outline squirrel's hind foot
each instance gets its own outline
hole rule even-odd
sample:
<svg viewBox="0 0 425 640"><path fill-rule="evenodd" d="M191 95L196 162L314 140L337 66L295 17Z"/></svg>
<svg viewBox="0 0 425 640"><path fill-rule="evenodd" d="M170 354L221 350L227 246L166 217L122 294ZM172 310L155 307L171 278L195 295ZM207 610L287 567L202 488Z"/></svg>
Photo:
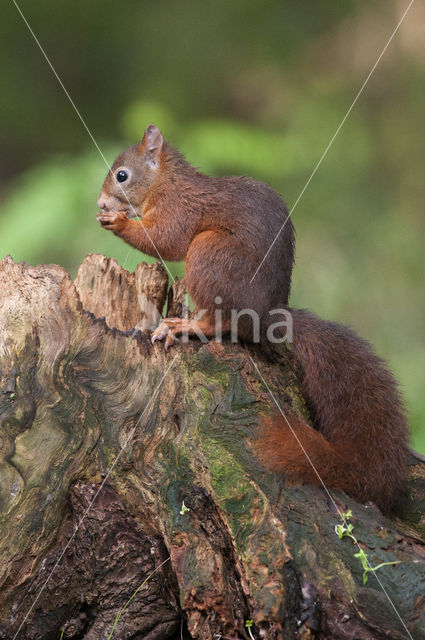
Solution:
<svg viewBox="0 0 425 640"><path fill-rule="evenodd" d="M163 321L162 321L152 334L151 339L152 345L157 341L163 341L165 338L164 347L166 351L178 341L177 337L167 322L167 321L175 319L168 319Z"/></svg>

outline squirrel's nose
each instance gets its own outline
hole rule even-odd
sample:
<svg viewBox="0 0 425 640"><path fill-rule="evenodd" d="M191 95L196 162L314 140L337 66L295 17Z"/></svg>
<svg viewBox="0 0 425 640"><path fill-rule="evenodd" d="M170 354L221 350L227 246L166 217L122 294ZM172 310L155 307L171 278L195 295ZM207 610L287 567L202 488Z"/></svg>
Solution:
<svg viewBox="0 0 425 640"><path fill-rule="evenodd" d="M105 210L107 207L105 200L102 194L101 194L98 199L97 202L97 206L101 209Z"/></svg>

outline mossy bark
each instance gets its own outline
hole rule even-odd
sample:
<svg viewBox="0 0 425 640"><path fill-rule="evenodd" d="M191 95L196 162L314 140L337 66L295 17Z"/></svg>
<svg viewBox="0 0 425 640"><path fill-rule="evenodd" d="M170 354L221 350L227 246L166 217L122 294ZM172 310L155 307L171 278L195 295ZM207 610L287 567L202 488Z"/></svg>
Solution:
<svg viewBox="0 0 425 640"><path fill-rule="evenodd" d="M245 622L251 619L254 638L406 638L425 639L425 521L425 463L419 456L411 456L410 493L403 516L391 522L374 507L358 505L341 493L331 494L341 510L353 510L354 534L373 565L396 560L401 564L383 567L363 585L361 563L354 556L358 549L349 538L340 540L333 529L340 519L333 503L321 488L289 486L282 477L266 472L255 458L255 439L261 414L272 409L270 397L250 360L251 355L284 408L307 415L288 362L272 363L257 349L228 344L190 342L165 353L162 344L150 345L148 325L166 302L167 279L161 266L139 266L135 275L127 274L115 261L89 255L74 283L58 265L31 267L7 258L0 262L0 431L0 637L46 640L63 638L105 640L113 627L115 617L143 581L149 578L122 614L113 638L249 638ZM169 305L178 309L182 286L175 286Z"/></svg>

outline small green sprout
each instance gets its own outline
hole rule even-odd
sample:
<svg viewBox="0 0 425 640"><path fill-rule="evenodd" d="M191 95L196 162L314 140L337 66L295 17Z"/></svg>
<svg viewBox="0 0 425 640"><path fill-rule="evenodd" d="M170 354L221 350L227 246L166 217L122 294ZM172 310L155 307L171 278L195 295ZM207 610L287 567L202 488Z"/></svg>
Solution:
<svg viewBox="0 0 425 640"><path fill-rule="evenodd" d="M394 561L384 562L372 568L368 559L368 554L362 549L361 549L357 540L353 533L354 526L346 521L352 517L352 511L348 510L347 512L341 514L341 519L343 522L336 525L335 527L335 531L339 538L348 537L352 539L355 544L359 547L359 552L354 554L354 557L359 559L363 568L363 584L366 584L368 579L368 573L377 571L379 569L384 566L399 564L402 561Z"/></svg>
<svg viewBox="0 0 425 640"><path fill-rule="evenodd" d="M253 625L253 620L251 619L245 621L245 627L247 628L249 635L252 640L255 640L251 630L251 628Z"/></svg>
<svg viewBox="0 0 425 640"><path fill-rule="evenodd" d="M356 537L352 534L354 527L351 523L346 523L352 516L352 511L348 510L347 512L341 514L341 519L343 522L335 526L335 530L339 538L341 539L344 537L350 537L357 543Z"/></svg>
<svg viewBox="0 0 425 640"><path fill-rule="evenodd" d="M375 567L371 567L368 560L368 556L362 548L360 551L354 554L354 558L359 558L363 568L363 584L366 584L368 579L368 573L377 571L379 569L384 566L399 564L402 561L390 561L381 563Z"/></svg>
<svg viewBox="0 0 425 640"><path fill-rule="evenodd" d="M182 505L180 512L179 511L180 515L184 515L185 513L190 511L190 507L189 509L185 504L183 500Z"/></svg>

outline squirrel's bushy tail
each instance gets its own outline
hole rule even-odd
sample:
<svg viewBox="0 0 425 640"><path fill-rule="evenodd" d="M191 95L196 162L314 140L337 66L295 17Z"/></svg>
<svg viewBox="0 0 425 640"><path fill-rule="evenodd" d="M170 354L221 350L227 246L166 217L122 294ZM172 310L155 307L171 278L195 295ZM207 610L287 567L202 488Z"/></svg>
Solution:
<svg viewBox="0 0 425 640"><path fill-rule="evenodd" d="M307 311L291 309L293 324L293 338L292 349L302 392L317 430L291 415L286 417L311 460L311 465L293 434L285 418L279 415L266 418L262 426L260 450L262 463L272 470L285 472L291 480L321 484L312 464L327 487L343 489L355 499L362 502L372 500L385 512L391 512L396 507L403 493L407 467L407 451L408 429L403 405L396 381L383 362L374 352L369 343L358 336L351 330L338 324L324 321Z"/></svg>

